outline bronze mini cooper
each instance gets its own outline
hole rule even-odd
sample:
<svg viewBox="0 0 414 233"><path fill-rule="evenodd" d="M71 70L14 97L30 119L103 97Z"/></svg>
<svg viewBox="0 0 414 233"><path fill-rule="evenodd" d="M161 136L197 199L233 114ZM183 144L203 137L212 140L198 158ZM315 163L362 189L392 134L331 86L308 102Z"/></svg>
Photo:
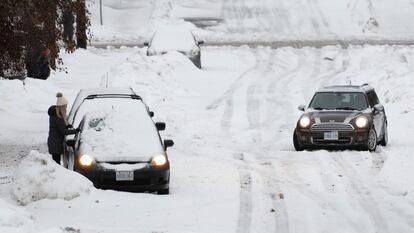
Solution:
<svg viewBox="0 0 414 233"><path fill-rule="evenodd" d="M297 123L293 136L293 143L296 150L300 151L305 149L322 148L345 149L350 148L362 149L371 151L375 151L378 144L386 146L388 142L387 119L383 105L379 101L374 89L367 84L359 86L354 86L350 85L342 86L330 86L319 89L314 95L309 105L306 109L304 105L298 106L299 110L304 111Z"/></svg>

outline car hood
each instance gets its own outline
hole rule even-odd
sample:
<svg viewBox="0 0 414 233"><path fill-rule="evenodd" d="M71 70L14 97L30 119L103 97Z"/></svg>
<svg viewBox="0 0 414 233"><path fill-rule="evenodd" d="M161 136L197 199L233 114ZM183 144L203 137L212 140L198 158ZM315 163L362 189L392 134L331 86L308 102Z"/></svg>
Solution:
<svg viewBox="0 0 414 233"><path fill-rule="evenodd" d="M311 110L306 112L313 120L314 118L315 123L344 123L349 124L351 120L360 115L364 113L364 111L358 111L338 110Z"/></svg>

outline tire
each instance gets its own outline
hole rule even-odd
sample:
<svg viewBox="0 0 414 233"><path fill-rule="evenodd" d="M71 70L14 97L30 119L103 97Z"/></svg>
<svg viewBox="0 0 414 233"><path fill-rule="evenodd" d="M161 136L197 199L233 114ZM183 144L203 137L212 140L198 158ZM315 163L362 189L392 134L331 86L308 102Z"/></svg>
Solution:
<svg viewBox="0 0 414 233"><path fill-rule="evenodd" d="M169 193L169 188L165 189L162 189L157 191L157 194L160 195L168 195Z"/></svg>
<svg viewBox="0 0 414 233"><path fill-rule="evenodd" d="M300 141L299 141L296 133L296 129L293 134L293 141L294 147L296 151L303 151L305 149L303 145L301 145Z"/></svg>
<svg viewBox="0 0 414 233"><path fill-rule="evenodd" d="M383 130L383 136L380 142L380 145L385 147L386 145L387 147L388 141L388 126L387 122L385 122Z"/></svg>
<svg viewBox="0 0 414 233"><path fill-rule="evenodd" d="M367 140L366 149L371 152L375 151L378 143L377 138L377 134L374 128L375 127L372 127L369 132Z"/></svg>

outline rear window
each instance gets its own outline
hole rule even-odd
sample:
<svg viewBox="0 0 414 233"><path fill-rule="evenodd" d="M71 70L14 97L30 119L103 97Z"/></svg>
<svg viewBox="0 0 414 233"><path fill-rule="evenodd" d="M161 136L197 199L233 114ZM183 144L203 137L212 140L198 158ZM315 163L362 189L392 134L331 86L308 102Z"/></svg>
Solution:
<svg viewBox="0 0 414 233"><path fill-rule="evenodd" d="M354 92L320 92L315 94L311 102L309 107L315 109L333 109L354 110L362 110L368 107L367 101L364 93Z"/></svg>

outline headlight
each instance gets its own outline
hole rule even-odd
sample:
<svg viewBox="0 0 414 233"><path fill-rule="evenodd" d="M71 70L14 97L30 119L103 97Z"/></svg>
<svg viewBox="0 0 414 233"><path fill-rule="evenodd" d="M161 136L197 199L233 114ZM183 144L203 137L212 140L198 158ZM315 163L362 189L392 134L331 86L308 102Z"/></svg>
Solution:
<svg viewBox="0 0 414 233"><path fill-rule="evenodd" d="M310 118L307 116L302 116L299 122L300 126L303 128L307 128L310 124Z"/></svg>
<svg viewBox="0 0 414 233"><path fill-rule="evenodd" d="M167 164L167 159L165 155L157 155L153 157L151 163L154 166L163 166Z"/></svg>
<svg viewBox="0 0 414 233"><path fill-rule="evenodd" d="M363 128L367 127L368 123L368 118L364 116L359 116L358 118L357 116L355 123L358 128Z"/></svg>
<svg viewBox="0 0 414 233"><path fill-rule="evenodd" d="M82 166L91 166L94 161L94 159L90 156L86 154L85 154L81 156L79 161Z"/></svg>

